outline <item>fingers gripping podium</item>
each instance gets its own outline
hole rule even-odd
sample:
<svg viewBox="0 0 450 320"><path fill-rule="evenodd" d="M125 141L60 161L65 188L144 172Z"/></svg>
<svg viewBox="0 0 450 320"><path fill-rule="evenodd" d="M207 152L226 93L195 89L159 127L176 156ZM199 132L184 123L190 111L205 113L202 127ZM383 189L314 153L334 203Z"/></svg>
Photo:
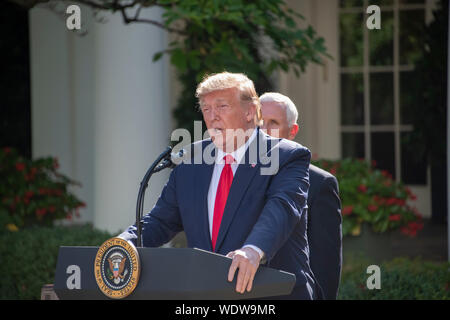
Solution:
<svg viewBox="0 0 450 320"><path fill-rule="evenodd" d="M135 288L125 299L185 300L218 300L259 298L290 294L295 284L295 275L285 272L261 266L256 273L251 292L240 294L235 291L236 283L236 276L233 282L227 282L228 270L231 264L231 259L221 255L199 249L177 248L137 248L141 267L139 279ZM94 272L95 260L99 247L60 247L55 277L54 290L60 299L108 299L97 284Z"/></svg>

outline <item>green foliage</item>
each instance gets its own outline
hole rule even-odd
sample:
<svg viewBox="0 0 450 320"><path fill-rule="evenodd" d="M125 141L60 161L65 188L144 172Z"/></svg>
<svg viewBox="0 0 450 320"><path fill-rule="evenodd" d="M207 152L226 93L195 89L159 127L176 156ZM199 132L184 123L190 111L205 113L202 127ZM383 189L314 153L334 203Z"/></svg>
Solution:
<svg viewBox="0 0 450 320"><path fill-rule="evenodd" d="M196 85L207 74L225 71L245 73L254 81L258 92L270 91L272 87L269 77L275 70L292 71L298 76L309 62L321 63L326 51L323 38L319 37L311 26L299 29L294 19L303 17L286 6L283 0L262 0L258 1L240 0L223 0L219 1L201 0L173 0L157 2L164 7L163 22L166 29L174 29L175 25L182 35L169 44L169 48L154 55L153 60L156 61L162 57L163 52L170 54L170 61L176 68L183 88L175 113L179 127L193 129L192 122L201 118L196 109L197 104L194 96Z"/></svg>
<svg viewBox="0 0 450 320"><path fill-rule="evenodd" d="M54 274L56 269L56 265L58 252L60 246L100 246L106 239L113 237L110 234L96 230L91 227L86 225L81 227L33 227L21 230L17 232L4 231L0 233L0 273L2 277L0 288L0 299L40 299L41 288L45 284L54 283Z"/></svg>
<svg viewBox="0 0 450 320"><path fill-rule="evenodd" d="M368 266L372 264L370 261L363 257L352 257L348 260L344 260L344 264L339 292L338 299L343 300L393 300L412 299L416 300L423 299L450 300L450 263L444 263L424 261L420 258L411 259L405 258L397 258L391 261L384 262L379 265L381 274L381 289L377 289L369 290L366 285L367 278L371 275L366 273Z"/></svg>
<svg viewBox="0 0 450 320"><path fill-rule="evenodd" d="M417 198L410 190L401 183L394 182L392 177L387 171L375 169L372 165L363 160L355 159L344 159L335 161L327 160L322 160L312 161L312 163L336 176L339 183L340 195L342 205L343 227L343 235L359 235L361 231L361 223L367 223L372 227L373 231L380 233L401 227L402 232L413 237L423 226L419 212L410 204Z"/></svg>
<svg viewBox="0 0 450 320"><path fill-rule="evenodd" d="M59 166L57 159L50 157L31 160L19 156L15 150L11 148L3 148L0 152L0 175L1 179L0 190L1 197L0 201L0 230L7 228L17 230L15 229L33 225L51 225L54 220L66 218L71 219L73 214L77 214L77 209L86 205L69 191L67 187L77 185L77 183L57 171Z"/></svg>

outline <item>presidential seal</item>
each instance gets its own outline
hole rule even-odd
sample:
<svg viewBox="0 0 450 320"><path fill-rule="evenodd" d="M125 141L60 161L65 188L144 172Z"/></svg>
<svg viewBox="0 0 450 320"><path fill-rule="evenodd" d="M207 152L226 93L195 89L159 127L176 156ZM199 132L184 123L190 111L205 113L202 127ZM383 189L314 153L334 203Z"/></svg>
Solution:
<svg viewBox="0 0 450 320"><path fill-rule="evenodd" d="M119 299L124 298L131 294L136 287L139 279L140 271L140 262L137 250L134 245L120 238L111 238L103 243L98 249L94 264L94 273L99 289L107 296L114 299Z"/></svg>

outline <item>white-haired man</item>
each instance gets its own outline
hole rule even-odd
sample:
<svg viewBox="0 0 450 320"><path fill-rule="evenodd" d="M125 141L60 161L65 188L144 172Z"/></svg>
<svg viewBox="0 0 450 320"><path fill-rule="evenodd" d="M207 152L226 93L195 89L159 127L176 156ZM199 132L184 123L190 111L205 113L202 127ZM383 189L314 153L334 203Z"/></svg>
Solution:
<svg viewBox="0 0 450 320"><path fill-rule="evenodd" d="M316 279L321 287L325 299L336 299L339 285L342 263L342 232L341 227L342 219L340 210L341 206L339 195L337 179L329 173L311 164L309 170L310 187L307 200L308 210L308 234L310 265ZM272 92L263 94L260 98L262 109L263 124L262 128L271 136L293 140L299 131L298 120L298 112L296 107L289 97L281 94Z"/></svg>
<svg viewBox="0 0 450 320"><path fill-rule="evenodd" d="M194 143L191 149L212 150L215 157L214 163L184 162L173 169L168 181L152 211L144 216L142 234L144 246L159 246L169 241L180 231L185 231L188 247L194 247L227 255L233 259L228 274L228 281L232 281L237 271L236 291L243 293L251 290L254 277L261 261L267 261L267 265L296 274L296 283L290 297L297 299L316 299L318 291L308 261L305 211L308 188L308 168L310 161L310 153L308 149L294 142L272 138L258 128L261 119L260 104L252 81L242 74L224 72L207 77L198 85L196 93L205 122L211 138ZM262 168L268 164L263 159L277 159L277 169L273 175L262 174ZM131 226L120 236L131 241L136 240L136 226ZM293 233L295 225L301 228ZM272 157L276 150L278 157ZM252 154L257 149L257 154Z"/></svg>

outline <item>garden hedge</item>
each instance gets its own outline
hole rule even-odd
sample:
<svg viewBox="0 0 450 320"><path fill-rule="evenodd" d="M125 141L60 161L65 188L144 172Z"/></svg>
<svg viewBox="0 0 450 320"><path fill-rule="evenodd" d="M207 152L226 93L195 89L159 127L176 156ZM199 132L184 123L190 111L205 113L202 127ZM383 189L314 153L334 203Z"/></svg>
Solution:
<svg viewBox="0 0 450 320"><path fill-rule="evenodd" d="M0 282L0 299L40 299L41 289L44 284L50 284L54 282L54 276L59 246L96 246L101 245L104 241L112 236L111 234L97 230L88 225L77 227L33 227L14 232L7 231L0 233L0 273L2 276Z"/></svg>

